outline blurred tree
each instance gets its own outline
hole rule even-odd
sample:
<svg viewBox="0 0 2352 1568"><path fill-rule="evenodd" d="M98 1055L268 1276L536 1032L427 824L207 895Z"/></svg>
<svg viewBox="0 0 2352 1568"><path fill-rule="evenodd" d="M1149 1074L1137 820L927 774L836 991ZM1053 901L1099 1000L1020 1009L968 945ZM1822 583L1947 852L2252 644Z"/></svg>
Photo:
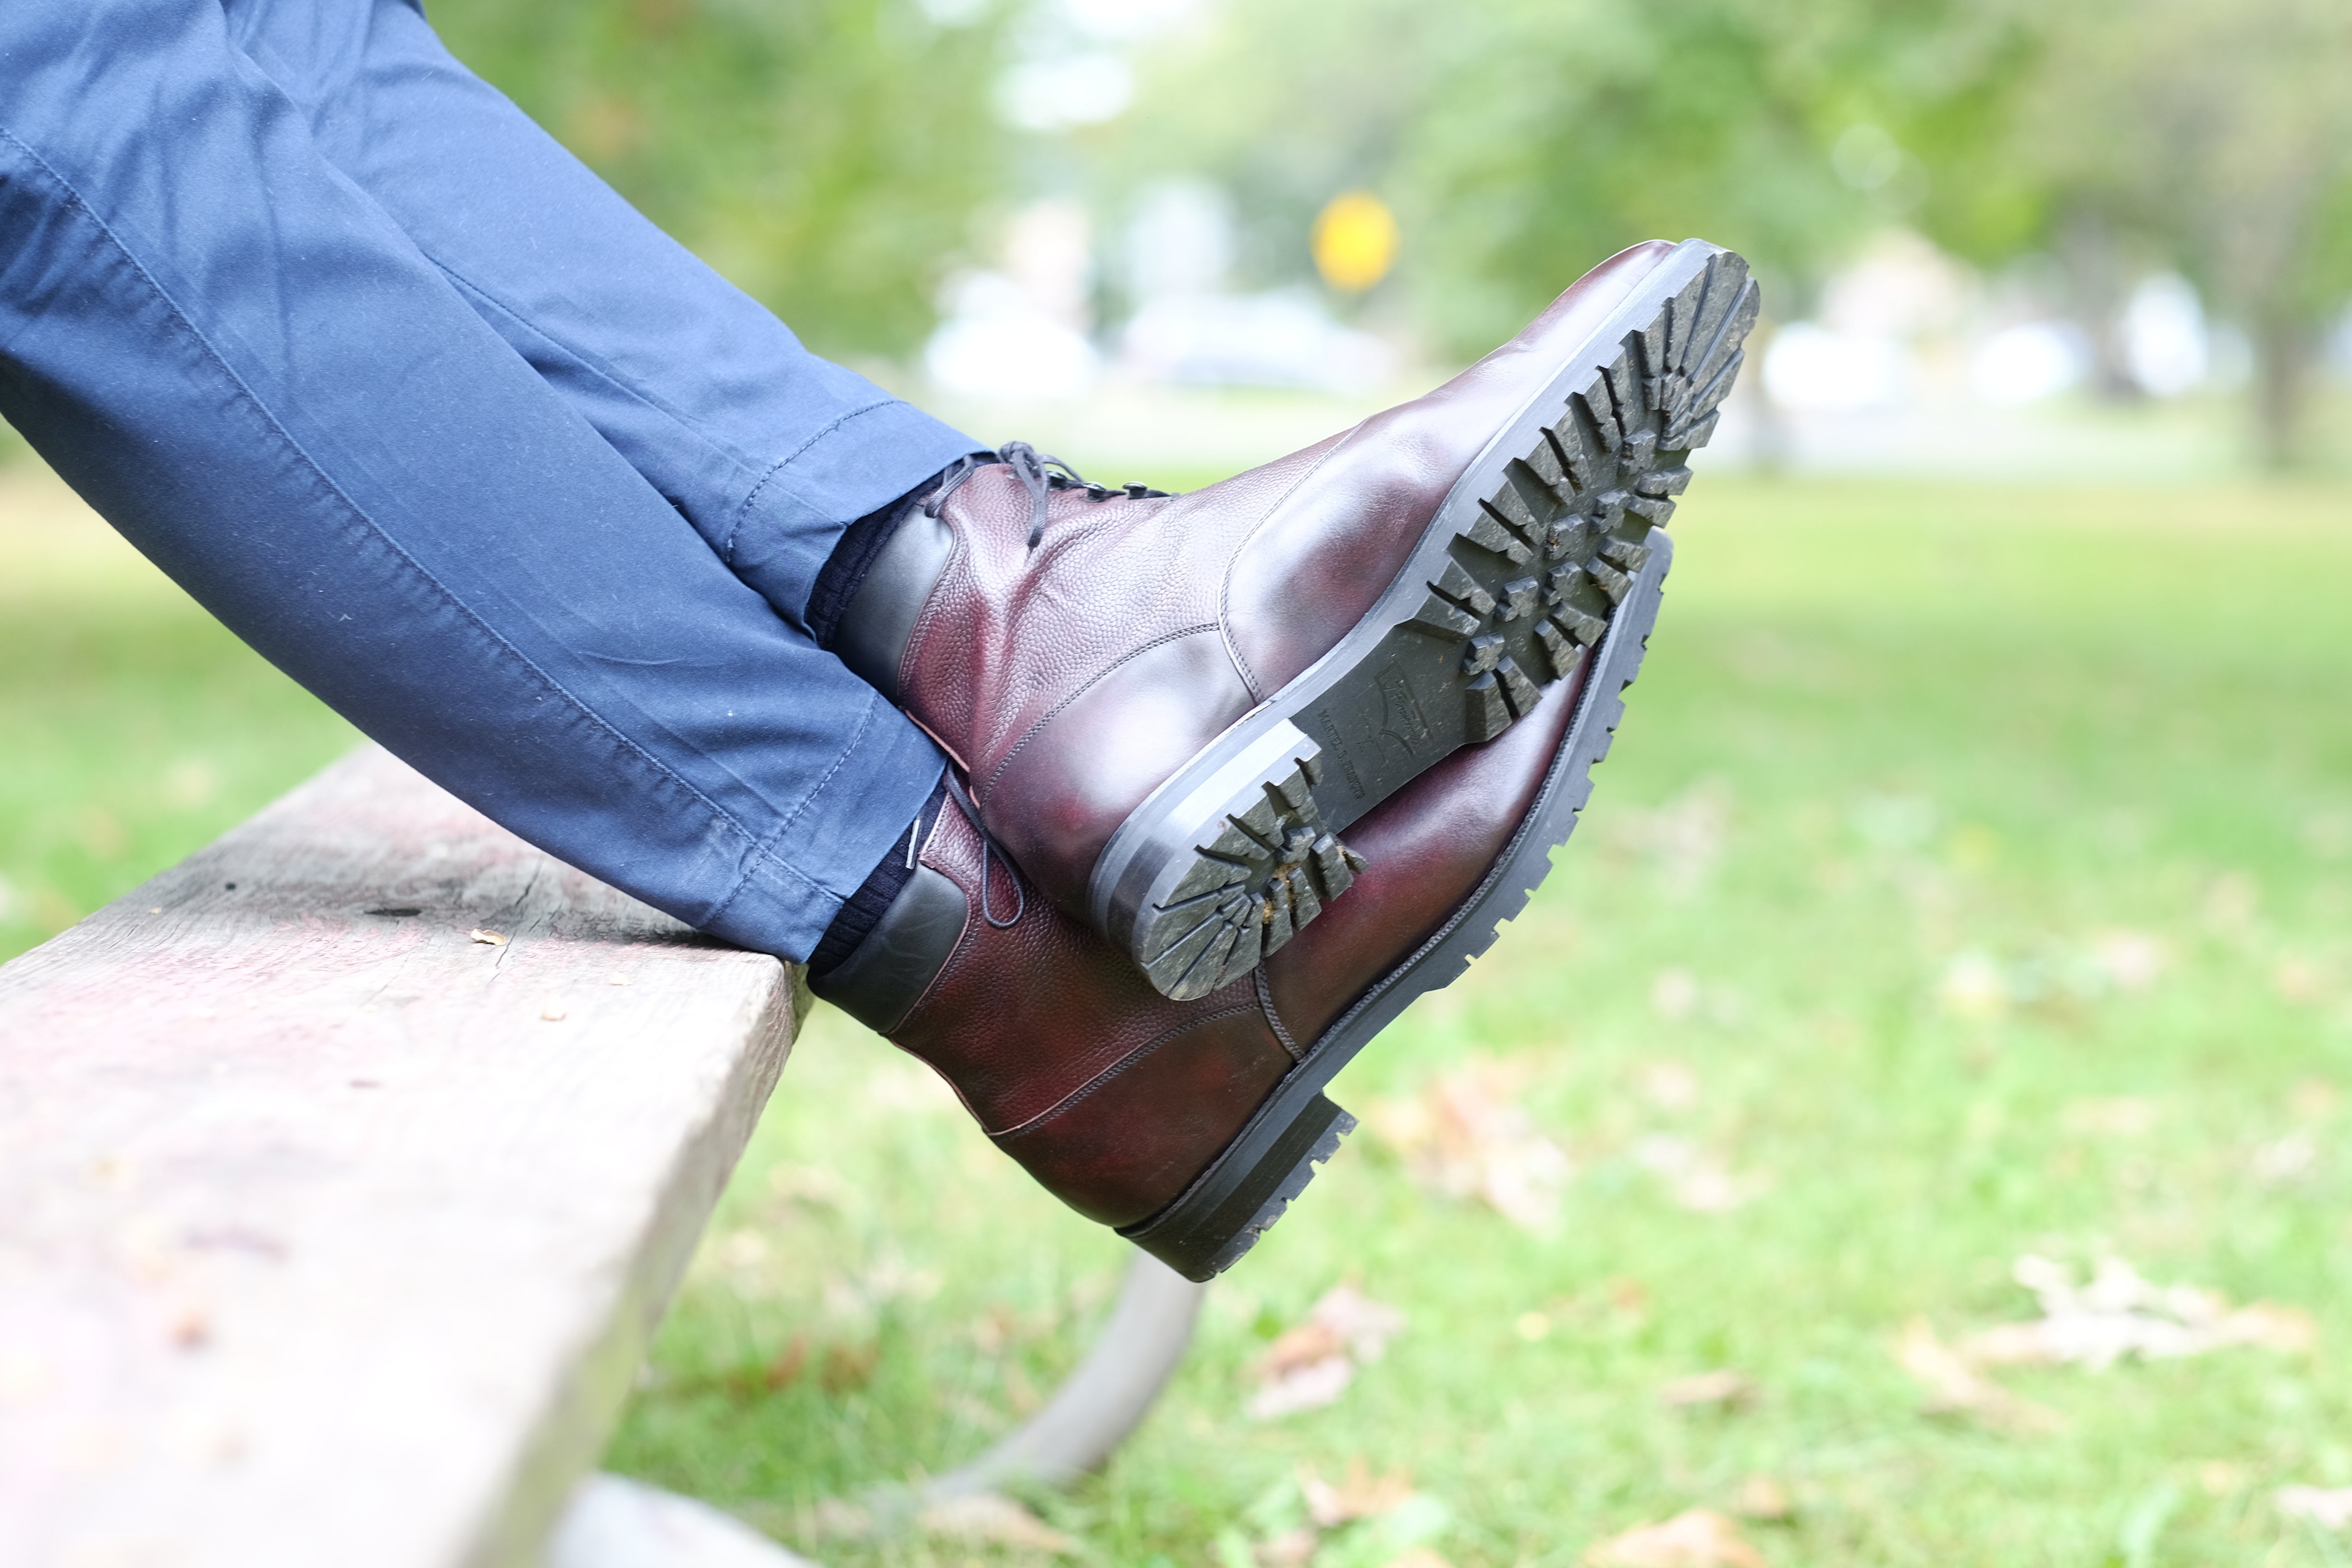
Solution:
<svg viewBox="0 0 2352 1568"><path fill-rule="evenodd" d="M2096 329L2111 321L2132 258L2178 267L2252 335L2257 360L2255 410L2259 447L2275 464L2297 455L2312 374L2326 325L2352 292L2352 6L2341 0L2074 0L2042 16L2043 51L2003 154L2040 185L2046 241L2084 286L2086 323Z"/></svg>
<svg viewBox="0 0 2352 1568"><path fill-rule="evenodd" d="M994 6L878 0L440 0L432 16L455 53L510 96L648 215L785 319L815 350L837 355L905 353L919 342L932 321L931 296L945 270L969 243L972 215L1001 192L1008 160L992 102L1002 25Z"/></svg>
<svg viewBox="0 0 2352 1568"><path fill-rule="evenodd" d="M1227 6L1193 47L1156 62L1146 98L1111 153L1118 178L1176 171L1215 176L1303 258L1307 220L1335 191L1359 184L1383 194L1403 219L1402 276L1418 320L1457 353L1491 346L1591 262L1643 237L1701 234L1743 250L1771 280L1778 312L1868 229L1897 217L1923 225L1970 254L1997 251L2034 229L2038 193L2030 182L2006 179L1982 150L2003 119L2032 51L2030 32L2002 12L1955 0L1490 0L1438 8L1406 0L1291 0L1280 5ZM1888 153L1844 169L1832 153L1856 127L1878 137ZM1969 172L1948 190L1927 174L1940 163Z"/></svg>

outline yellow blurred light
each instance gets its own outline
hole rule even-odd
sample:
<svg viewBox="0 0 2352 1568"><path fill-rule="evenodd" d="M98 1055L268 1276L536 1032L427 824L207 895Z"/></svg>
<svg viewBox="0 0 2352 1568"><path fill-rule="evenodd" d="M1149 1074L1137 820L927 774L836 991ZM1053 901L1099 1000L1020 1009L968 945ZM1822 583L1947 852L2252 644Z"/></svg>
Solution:
<svg viewBox="0 0 2352 1568"><path fill-rule="evenodd" d="M1333 199L1319 215L1313 228L1312 253L1319 273L1333 288L1349 292L1363 292L1384 278L1393 265L1400 243L1396 218L1384 203L1368 192L1348 192Z"/></svg>

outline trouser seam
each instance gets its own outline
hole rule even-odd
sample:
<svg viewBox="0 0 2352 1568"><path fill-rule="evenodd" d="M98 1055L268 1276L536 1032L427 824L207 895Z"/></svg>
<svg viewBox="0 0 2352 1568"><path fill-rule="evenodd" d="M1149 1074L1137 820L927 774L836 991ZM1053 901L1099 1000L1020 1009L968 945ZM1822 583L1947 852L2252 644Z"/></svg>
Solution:
<svg viewBox="0 0 2352 1568"><path fill-rule="evenodd" d="M545 330L453 265L443 261L420 243L419 249L432 264L459 288L479 299L522 331L559 350L604 383L641 405L653 410L726 456L740 468L750 469L749 459L727 443L716 440L683 412L649 395L605 367L599 360ZM725 528L713 546L722 562L733 568L735 546L744 521L770 484L815 446L853 419L896 406L901 400L884 395L836 416L784 457L760 472L742 500L730 510Z"/></svg>
<svg viewBox="0 0 2352 1568"><path fill-rule="evenodd" d="M485 637L638 762L700 804L724 828L740 837L756 864L771 865L821 897L833 897L823 887L771 852L766 843L720 805L603 717L491 626L477 611L399 544L330 476L216 349L170 293L68 179L13 131L0 125L0 134L63 193L64 199L85 217L169 311L171 318L227 380L237 396L253 409L327 491L442 600L456 609ZM747 865L737 876L717 908L731 905L752 878L754 866Z"/></svg>
<svg viewBox="0 0 2352 1568"><path fill-rule="evenodd" d="M654 411L713 450L724 455L729 462L746 474L753 471L752 459L709 434L698 422L667 403L643 391L606 367L601 360L543 328L455 267L438 258L420 242L417 247L429 262L463 291L477 298L519 329L564 354L604 384L642 406Z"/></svg>
<svg viewBox="0 0 2352 1568"><path fill-rule="evenodd" d="M809 790L772 832L769 840L753 846L764 859L770 855L766 844L780 841L829 784L864 741L881 705L878 693L866 700L853 735L815 785ZM708 918L714 922L719 920L748 884L740 879Z"/></svg>
<svg viewBox="0 0 2352 1568"><path fill-rule="evenodd" d="M900 400L884 396L835 416L763 473L735 510L719 546L720 557L731 566L736 540L745 521L768 486L813 447L855 418L898 405ZM853 519L831 519L827 521L845 524Z"/></svg>

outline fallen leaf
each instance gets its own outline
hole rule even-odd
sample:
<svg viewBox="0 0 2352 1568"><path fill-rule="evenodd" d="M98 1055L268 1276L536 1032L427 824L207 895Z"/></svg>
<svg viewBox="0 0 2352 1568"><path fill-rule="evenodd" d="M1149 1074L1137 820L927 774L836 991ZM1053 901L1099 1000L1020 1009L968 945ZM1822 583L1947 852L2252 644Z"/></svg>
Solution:
<svg viewBox="0 0 2352 1568"><path fill-rule="evenodd" d="M1736 1176L1719 1162L1682 1137L1655 1133L1639 1140L1632 1152L1636 1163L1663 1180L1672 1199L1682 1208L1699 1213L1725 1213L1740 1206L1764 1193L1769 1184L1759 1176Z"/></svg>
<svg viewBox="0 0 2352 1568"><path fill-rule="evenodd" d="M1045 1399L1023 1369L1017 1363L1005 1367L1003 1379L1006 1403L1017 1416L1025 1416L1032 1414L1043 1405Z"/></svg>
<svg viewBox="0 0 2352 1568"><path fill-rule="evenodd" d="M1688 1017L1698 1001L1698 987L1696 979L1687 970L1673 968L1662 972L1654 982L1651 999L1654 1006L1660 1016L1671 1021Z"/></svg>
<svg viewBox="0 0 2352 1568"><path fill-rule="evenodd" d="M1445 1196L1481 1200L1523 1228L1541 1232L1556 1223L1560 1195L1574 1173L1567 1153L1511 1101L1535 1068L1529 1061L1504 1062L1481 1058L1431 1079L1412 1100L1381 1102L1370 1119L1374 1129L1397 1152L1420 1184Z"/></svg>
<svg viewBox="0 0 2352 1568"><path fill-rule="evenodd" d="M1345 1478L1336 1485L1323 1481L1311 1467L1300 1465L1297 1478L1313 1523L1328 1530L1354 1521L1376 1517L1392 1511L1413 1494L1409 1475L1401 1469L1375 1479L1363 1457L1350 1458Z"/></svg>
<svg viewBox="0 0 2352 1568"><path fill-rule="evenodd" d="M827 1394L835 1395L863 1386L870 1381L879 1361L880 1348L878 1342L867 1342L860 1344L835 1343L827 1347L822 1361L819 1374L820 1384Z"/></svg>
<svg viewBox="0 0 2352 1568"><path fill-rule="evenodd" d="M1765 1568L1762 1555L1740 1535L1736 1525L1725 1516L1709 1510L1693 1509L1664 1521L1638 1526L1596 1544L1586 1552L1584 1560L1592 1568Z"/></svg>
<svg viewBox="0 0 2352 1568"><path fill-rule="evenodd" d="M1080 1546L1075 1539L1051 1527L1021 1504L995 1493L980 1493L930 1503L917 1517L918 1527L927 1533L972 1543L988 1543L1060 1554L1075 1553Z"/></svg>
<svg viewBox="0 0 2352 1568"><path fill-rule="evenodd" d="M810 1348L808 1336L803 1332L793 1336L765 1369L762 1381L770 1391L780 1391L796 1382L805 1368Z"/></svg>
<svg viewBox="0 0 2352 1568"><path fill-rule="evenodd" d="M2134 1096L2074 1100L2062 1110L2061 1125L2070 1132L2126 1137L2144 1135L2155 1126L2158 1108L2152 1101Z"/></svg>
<svg viewBox="0 0 2352 1568"><path fill-rule="evenodd" d="M2273 1495L2274 1503L2281 1512L2293 1517L2307 1519L2327 1529L2339 1530L2352 1524L2352 1488L2325 1489L2297 1485L2279 1489Z"/></svg>
<svg viewBox="0 0 2352 1568"><path fill-rule="evenodd" d="M1937 986L1938 999L1947 1011L1965 1019L1984 1020L1998 1017L2007 1010L2011 1001L2010 983L1998 962L1984 952L1970 951L1957 955L1949 962Z"/></svg>
<svg viewBox="0 0 2352 1568"><path fill-rule="evenodd" d="M2324 1121L2334 1114L2340 1096L2336 1087L2326 1080L2314 1078L2301 1080L2293 1087L2288 1098L2288 1110L2298 1121Z"/></svg>
<svg viewBox="0 0 2352 1568"><path fill-rule="evenodd" d="M1651 1064L1643 1068L1639 1075L1642 1090L1654 1105L1664 1110L1675 1111L1685 1110L1696 1105L1700 1096L1700 1083L1691 1068L1682 1063L1669 1060Z"/></svg>
<svg viewBox="0 0 2352 1568"><path fill-rule="evenodd" d="M1299 1526L1281 1532L1251 1547L1251 1557L1259 1568L1303 1568L1316 1554L1320 1540L1318 1532L1312 1527Z"/></svg>
<svg viewBox="0 0 2352 1568"><path fill-rule="evenodd" d="M1720 1369L1676 1379L1660 1389L1660 1399L1673 1407L1738 1406L1751 1403L1757 1392L1754 1383L1743 1373L1730 1369Z"/></svg>
<svg viewBox="0 0 2352 1568"><path fill-rule="evenodd" d="M1452 1568L1452 1564L1438 1552L1425 1546L1415 1546L1384 1564L1382 1568Z"/></svg>
<svg viewBox="0 0 2352 1568"><path fill-rule="evenodd" d="M2199 1483L2209 1495L2225 1497L2243 1489L2246 1479L2244 1466L2228 1460L2208 1460L2198 1466Z"/></svg>
<svg viewBox="0 0 2352 1568"><path fill-rule="evenodd" d="M1345 1359L1346 1344L1338 1331L1329 1324L1311 1319L1285 1331L1271 1342L1257 1363L1256 1373L1261 1383L1276 1382L1304 1368L1318 1365L1336 1357Z"/></svg>
<svg viewBox="0 0 2352 1568"><path fill-rule="evenodd" d="M1736 1495L1732 1506L1735 1511L1748 1519L1768 1522L1782 1522L1792 1519L1796 1510L1785 1486L1774 1479L1761 1474L1746 1479Z"/></svg>
<svg viewBox="0 0 2352 1568"><path fill-rule="evenodd" d="M2256 1346L2299 1353L2311 1350L2316 1332L2308 1313L2263 1301L2234 1309L2221 1293L2184 1285L2155 1286L2124 1260L2101 1259L2088 1281L2077 1286L2068 1267L2033 1254L2017 1259L2012 1277L2036 1296L2044 1314L2040 1320L1995 1326L1967 1337L1956 1349L1972 1365L2083 1364L2099 1371L2129 1355L2150 1360L2198 1355L2229 1346Z"/></svg>
<svg viewBox="0 0 2352 1568"><path fill-rule="evenodd" d="M1329 1326L1341 1337L1354 1359L1360 1364L1380 1360L1389 1341L1404 1328L1407 1317L1398 1309L1368 1297L1351 1284L1343 1282L1329 1289L1310 1310L1310 1320Z"/></svg>
<svg viewBox="0 0 2352 1568"><path fill-rule="evenodd" d="M1970 1415L1996 1427L2022 1432L2053 1430L2059 1423L2056 1413L2015 1394L1983 1375L1966 1355L1943 1342L1925 1317L1915 1317L1906 1323L1894 1346L1896 1361L1927 1389L1929 1396L1923 1406L1929 1414Z"/></svg>
<svg viewBox="0 0 2352 1568"><path fill-rule="evenodd" d="M2146 933L2128 931L2111 931L2095 937L2089 949L2093 963L2109 983L2121 991L2144 990L2160 975L2168 958L2162 943Z"/></svg>
<svg viewBox="0 0 2352 1568"><path fill-rule="evenodd" d="M2310 1174L2319 1160L2319 1147L2310 1132L2299 1130L2257 1146L2249 1163L2252 1173L2264 1184L2275 1185L2293 1182Z"/></svg>
<svg viewBox="0 0 2352 1568"><path fill-rule="evenodd" d="M1260 1388L1244 1408L1253 1419L1267 1420L1334 1403L1351 1383L1358 1367L1381 1358L1389 1339L1404 1326L1404 1314L1363 1294L1351 1284L1342 1282L1328 1290L1310 1310L1307 1319L1276 1339L1253 1369Z"/></svg>
<svg viewBox="0 0 2352 1568"><path fill-rule="evenodd" d="M817 1500L813 1511L814 1533L829 1537L863 1538L873 1533L873 1520L867 1510L842 1500L828 1498Z"/></svg>
<svg viewBox="0 0 2352 1568"><path fill-rule="evenodd" d="M1669 889L1677 894L1693 893L1705 882L1721 858L1727 835L1731 805L1729 791L1722 781L1710 779L1696 784L1679 795L1648 810L1622 807L1608 819L1613 831L1612 844L1648 858Z"/></svg>
<svg viewBox="0 0 2352 1568"><path fill-rule="evenodd" d="M476 927L468 932L472 942L488 945L504 945L508 939L502 934L494 931Z"/></svg>
<svg viewBox="0 0 2352 1568"><path fill-rule="evenodd" d="M1301 1366L1261 1388L1244 1405L1245 1414L1254 1420L1266 1421L1335 1404L1353 1381L1356 1367L1345 1355L1336 1355L1321 1362Z"/></svg>
<svg viewBox="0 0 2352 1568"><path fill-rule="evenodd" d="M2272 978L2273 988L2282 1000L2299 1005L2311 1005L2324 1000L2329 988L2327 973L2319 964L2291 955L2281 959L2273 968Z"/></svg>

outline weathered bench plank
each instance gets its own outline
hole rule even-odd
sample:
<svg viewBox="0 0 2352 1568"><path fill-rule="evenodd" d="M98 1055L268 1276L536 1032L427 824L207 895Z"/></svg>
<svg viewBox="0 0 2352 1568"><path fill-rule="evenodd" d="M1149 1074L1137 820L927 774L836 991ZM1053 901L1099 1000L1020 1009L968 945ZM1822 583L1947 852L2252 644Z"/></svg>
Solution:
<svg viewBox="0 0 2352 1568"><path fill-rule="evenodd" d="M598 1454L653 1328L790 1048L796 981L776 960L719 946L523 845L376 750L341 763L185 863L0 971L0 1563L385 1568L531 1563L565 1493Z"/></svg>

